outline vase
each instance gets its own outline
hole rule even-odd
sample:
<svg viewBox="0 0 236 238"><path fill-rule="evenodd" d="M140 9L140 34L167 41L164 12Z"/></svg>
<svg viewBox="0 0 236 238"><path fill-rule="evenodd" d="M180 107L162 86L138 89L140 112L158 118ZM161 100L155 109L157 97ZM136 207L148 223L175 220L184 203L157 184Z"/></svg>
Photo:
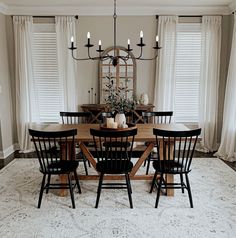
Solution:
<svg viewBox="0 0 236 238"><path fill-rule="evenodd" d="M125 123L126 125L126 118L124 113L117 113L115 117L115 122L117 122L119 128L120 126L120 128L124 127Z"/></svg>
<svg viewBox="0 0 236 238"><path fill-rule="evenodd" d="M140 98L140 100L141 104L146 105L148 105L149 102L148 95L143 93Z"/></svg>

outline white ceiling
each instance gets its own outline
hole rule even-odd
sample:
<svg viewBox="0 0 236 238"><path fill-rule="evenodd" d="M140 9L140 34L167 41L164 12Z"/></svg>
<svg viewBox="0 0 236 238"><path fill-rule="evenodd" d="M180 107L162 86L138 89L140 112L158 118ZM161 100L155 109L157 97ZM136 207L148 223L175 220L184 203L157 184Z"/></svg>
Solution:
<svg viewBox="0 0 236 238"><path fill-rule="evenodd" d="M117 0L117 13L120 15L134 15L179 14L202 14L200 15L209 14L227 14L236 9L236 0ZM19 0L0 0L0 12L7 14L15 14L38 15L36 14L45 15L72 15L76 14L81 15L112 15L113 9L113 0Z"/></svg>

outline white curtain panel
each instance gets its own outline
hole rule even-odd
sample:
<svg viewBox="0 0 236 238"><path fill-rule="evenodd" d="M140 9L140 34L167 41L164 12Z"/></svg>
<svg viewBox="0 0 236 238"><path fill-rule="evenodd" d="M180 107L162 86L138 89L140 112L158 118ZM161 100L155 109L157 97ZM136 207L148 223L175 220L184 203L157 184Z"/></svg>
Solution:
<svg viewBox="0 0 236 238"><path fill-rule="evenodd" d="M69 111L78 111L77 105L76 88L76 80L78 79L77 74L77 66L76 68L77 62L71 57L71 52L68 48L71 43L71 37L73 36L76 43L75 26L75 18L67 16L56 16L55 21L56 19L56 27L57 43L58 61L58 65L60 81L62 86L63 98L64 98L63 103L63 108L60 110Z"/></svg>
<svg viewBox="0 0 236 238"><path fill-rule="evenodd" d="M158 21L158 27L159 45L163 48L159 52L159 56L156 63L156 76L155 83L154 100L155 110L174 110L175 82L175 66L176 44L176 28L178 20L178 16L159 16Z"/></svg>
<svg viewBox="0 0 236 238"><path fill-rule="evenodd" d="M231 49L231 53L228 73L226 87L224 106L223 124L221 140L220 146L218 152L215 154L220 157L221 157L225 160L231 161L236 161L236 14L234 17L234 24L233 37Z"/></svg>
<svg viewBox="0 0 236 238"><path fill-rule="evenodd" d="M15 68L16 90L16 117L18 140L21 152L27 152L32 150L32 144L30 141L30 137L28 133L28 127L29 123L33 122L37 122L39 118L37 110L37 103L36 96L33 89L34 87L33 60L33 53L32 49L33 39L33 18L30 16L13 16L14 31L15 45Z"/></svg>
<svg viewBox="0 0 236 238"><path fill-rule="evenodd" d="M202 139L201 143L204 149L208 151L215 151L218 149L217 140L217 125L218 103L219 78L220 66L220 60L221 38L221 16L202 16L202 50L201 69L200 90L199 115L199 125L202 129Z"/></svg>

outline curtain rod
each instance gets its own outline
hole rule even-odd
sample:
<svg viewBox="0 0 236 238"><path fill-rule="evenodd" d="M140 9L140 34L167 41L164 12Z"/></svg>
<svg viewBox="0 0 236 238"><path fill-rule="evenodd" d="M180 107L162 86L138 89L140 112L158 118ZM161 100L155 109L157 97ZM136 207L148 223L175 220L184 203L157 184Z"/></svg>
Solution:
<svg viewBox="0 0 236 238"><path fill-rule="evenodd" d="M55 18L55 16L33 16L33 18Z"/></svg>
<svg viewBox="0 0 236 238"><path fill-rule="evenodd" d="M33 16L33 18L55 18L55 16ZM74 19L78 19L78 15L73 16L76 18Z"/></svg>
<svg viewBox="0 0 236 238"><path fill-rule="evenodd" d="M202 15L178 15L178 17L202 17ZM159 16L162 16L162 15L156 15L156 19L158 19ZM170 16L175 16L175 15L170 15ZM164 16L164 15L163 15Z"/></svg>
<svg viewBox="0 0 236 238"><path fill-rule="evenodd" d="M192 17L203 17L203 15L178 15L178 17L187 17L185 18ZM211 16L222 16L222 17L224 16L219 14L217 15L208 15ZM158 19L159 16L162 16L160 15L156 15L156 19ZM235 12L232 12L232 14L235 14Z"/></svg>

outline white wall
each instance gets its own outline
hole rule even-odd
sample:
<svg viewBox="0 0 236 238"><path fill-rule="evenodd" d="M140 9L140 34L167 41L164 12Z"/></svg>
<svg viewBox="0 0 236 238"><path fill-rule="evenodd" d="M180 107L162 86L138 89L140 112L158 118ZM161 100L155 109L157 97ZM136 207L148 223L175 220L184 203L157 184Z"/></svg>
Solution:
<svg viewBox="0 0 236 238"><path fill-rule="evenodd" d="M127 39L131 39L131 46L134 50L133 52L137 57L139 54L139 50L136 44L139 43L139 36L140 30L143 30L146 47L144 47L144 57L152 57L154 53L153 47L155 43L155 39L157 24L155 16L119 16L117 19L117 45L127 47ZM77 27L77 44L79 52L79 57L87 57L87 50L84 46L87 42L87 32L91 32L91 42L95 45L92 49L93 54L97 53L96 51L99 39L101 40L103 49L113 46L113 18L108 16L103 17L101 16L97 17L83 16L78 18ZM98 93L98 62L84 61L78 61L79 76L78 77L78 104L88 103L88 90L93 87ZM151 103L153 99L154 77L155 61L137 61L137 97L142 93L147 93Z"/></svg>

